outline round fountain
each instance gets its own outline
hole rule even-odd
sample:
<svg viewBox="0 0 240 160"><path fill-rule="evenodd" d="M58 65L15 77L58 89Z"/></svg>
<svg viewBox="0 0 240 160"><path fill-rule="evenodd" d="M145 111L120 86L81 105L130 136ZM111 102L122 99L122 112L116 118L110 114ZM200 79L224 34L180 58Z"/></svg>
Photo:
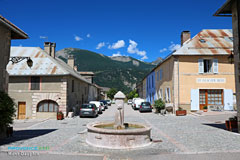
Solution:
<svg viewBox="0 0 240 160"><path fill-rule="evenodd" d="M87 126L87 130L88 130L86 142L91 145L97 147L113 149L126 149L130 148L143 147L151 144L151 127L142 124L136 123L124 123L124 102L125 96L120 90L114 97L117 107L117 109L115 115L115 121L113 122L99 122L89 123Z"/></svg>

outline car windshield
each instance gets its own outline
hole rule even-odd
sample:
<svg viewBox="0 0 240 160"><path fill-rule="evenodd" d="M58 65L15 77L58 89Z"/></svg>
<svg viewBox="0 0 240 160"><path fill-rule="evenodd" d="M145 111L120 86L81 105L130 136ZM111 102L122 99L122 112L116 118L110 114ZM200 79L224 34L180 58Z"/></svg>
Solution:
<svg viewBox="0 0 240 160"><path fill-rule="evenodd" d="M142 102L142 104L140 105L146 106L150 106L150 103L148 102Z"/></svg>
<svg viewBox="0 0 240 160"><path fill-rule="evenodd" d="M80 107L83 108L93 108L93 105L89 104L84 104Z"/></svg>
<svg viewBox="0 0 240 160"><path fill-rule="evenodd" d="M103 104L107 104L107 102L105 101L99 101L103 103Z"/></svg>

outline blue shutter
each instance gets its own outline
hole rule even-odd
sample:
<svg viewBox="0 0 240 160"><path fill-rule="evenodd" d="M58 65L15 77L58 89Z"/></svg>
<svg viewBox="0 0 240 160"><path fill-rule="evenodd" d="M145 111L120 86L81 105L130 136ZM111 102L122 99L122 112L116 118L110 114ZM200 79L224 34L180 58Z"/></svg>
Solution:
<svg viewBox="0 0 240 160"><path fill-rule="evenodd" d="M216 73L214 74L218 73L218 59L213 59L213 73Z"/></svg>
<svg viewBox="0 0 240 160"><path fill-rule="evenodd" d="M204 73L203 59L198 59L199 73Z"/></svg>
<svg viewBox="0 0 240 160"><path fill-rule="evenodd" d="M199 110L199 90L197 89L191 89L191 110Z"/></svg>
<svg viewBox="0 0 240 160"><path fill-rule="evenodd" d="M224 92L224 110L233 110L233 91L230 89L225 89Z"/></svg>

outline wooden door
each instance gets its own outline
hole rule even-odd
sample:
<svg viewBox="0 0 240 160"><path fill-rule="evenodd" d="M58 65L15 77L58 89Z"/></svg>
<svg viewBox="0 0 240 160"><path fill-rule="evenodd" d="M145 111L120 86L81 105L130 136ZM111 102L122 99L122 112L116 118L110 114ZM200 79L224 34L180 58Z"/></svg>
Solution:
<svg viewBox="0 0 240 160"><path fill-rule="evenodd" d="M201 111L202 109L203 111L204 106L205 106L209 105L207 103L207 96L208 98L207 94L207 90L200 90L199 93L199 103L200 107L199 105Z"/></svg>
<svg viewBox="0 0 240 160"><path fill-rule="evenodd" d="M19 102L18 105L18 119L25 119L26 111L26 102Z"/></svg>

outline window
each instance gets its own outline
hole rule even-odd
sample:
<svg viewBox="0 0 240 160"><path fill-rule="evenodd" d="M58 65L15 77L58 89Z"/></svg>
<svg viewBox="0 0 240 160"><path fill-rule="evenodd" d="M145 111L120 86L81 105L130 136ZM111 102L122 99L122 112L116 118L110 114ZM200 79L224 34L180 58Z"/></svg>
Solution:
<svg viewBox="0 0 240 160"><path fill-rule="evenodd" d="M162 99L163 99L162 89L159 89L159 98Z"/></svg>
<svg viewBox="0 0 240 160"><path fill-rule="evenodd" d="M170 88L166 88L165 91L165 102L166 102L170 103L171 101L171 97Z"/></svg>
<svg viewBox="0 0 240 160"><path fill-rule="evenodd" d="M157 81L159 81L159 71L157 71Z"/></svg>
<svg viewBox="0 0 240 160"><path fill-rule="evenodd" d="M152 74L152 88L154 87L154 79L153 78L154 78Z"/></svg>
<svg viewBox="0 0 240 160"><path fill-rule="evenodd" d="M72 92L74 92L74 80L72 80Z"/></svg>
<svg viewBox="0 0 240 160"><path fill-rule="evenodd" d="M221 105L222 103L222 90L208 90L208 97L207 95L208 99L208 104L213 105Z"/></svg>
<svg viewBox="0 0 240 160"><path fill-rule="evenodd" d="M34 76L35 77L31 77L31 90L40 90L40 77Z"/></svg>
<svg viewBox="0 0 240 160"><path fill-rule="evenodd" d="M212 60L209 60L205 59L204 61L203 59L204 67L204 73L212 73Z"/></svg>
<svg viewBox="0 0 240 160"><path fill-rule="evenodd" d="M57 112L58 110L58 105L55 101L49 100L45 100L40 102L39 102L37 106L37 112Z"/></svg>

